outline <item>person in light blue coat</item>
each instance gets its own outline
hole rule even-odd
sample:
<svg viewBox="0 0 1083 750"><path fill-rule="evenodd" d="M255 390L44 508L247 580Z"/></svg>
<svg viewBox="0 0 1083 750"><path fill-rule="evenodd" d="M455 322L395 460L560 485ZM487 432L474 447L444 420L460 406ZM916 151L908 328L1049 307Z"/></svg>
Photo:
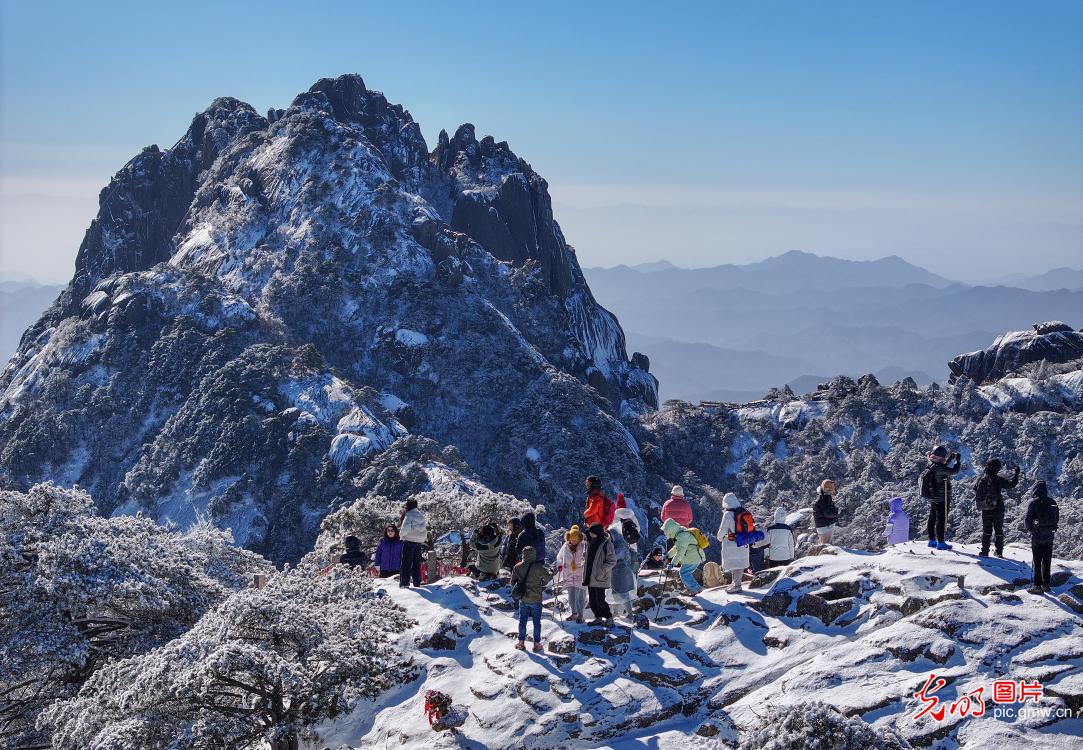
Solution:
<svg viewBox="0 0 1083 750"><path fill-rule="evenodd" d="M635 588L635 577L632 566L632 558L629 546L623 536L621 521L616 519L607 531L613 546L616 562L612 572L612 581L608 596L609 602L615 615L622 615L626 617L632 617L632 598Z"/></svg>

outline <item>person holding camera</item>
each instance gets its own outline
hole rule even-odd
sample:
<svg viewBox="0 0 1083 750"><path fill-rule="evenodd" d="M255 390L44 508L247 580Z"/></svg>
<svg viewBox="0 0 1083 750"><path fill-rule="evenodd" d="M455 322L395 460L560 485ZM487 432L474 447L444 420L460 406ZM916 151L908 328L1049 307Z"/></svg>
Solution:
<svg viewBox="0 0 1083 750"><path fill-rule="evenodd" d="M1014 467L1013 477L1009 480L999 475L1003 463L998 459L993 459L987 462L984 475L979 478L975 486L975 504L982 517L982 545L979 556L988 557L991 538L995 536L995 553L998 558L1003 558L1004 534L1003 528L1005 511L1003 491L1017 486L1020 476L1019 466Z"/></svg>
<svg viewBox="0 0 1083 750"><path fill-rule="evenodd" d="M928 546L941 550L950 550L951 546L945 542L946 520L951 491L951 478L962 469L959 453L950 453L944 445L938 445L927 456L930 464L920 474L920 495L930 502L929 514L927 527L929 538Z"/></svg>

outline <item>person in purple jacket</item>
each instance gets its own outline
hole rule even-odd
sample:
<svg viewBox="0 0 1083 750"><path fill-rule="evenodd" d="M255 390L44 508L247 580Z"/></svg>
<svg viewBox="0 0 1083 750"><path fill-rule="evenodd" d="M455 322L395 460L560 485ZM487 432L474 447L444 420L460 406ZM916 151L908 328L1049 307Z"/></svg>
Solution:
<svg viewBox="0 0 1083 750"><path fill-rule="evenodd" d="M888 517L884 535L889 545L901 544L909 541L909 517L903 509L903 499L896 497L889 501L890 513Z"/></svg>
<svg viewBox="0 0 1083 750"><path fill-rule="evenodd" d="M379 578L387 578L398 575L400 571L403 546L402 542L399 538L397 526L393 522L385 528L385 532L378 544L374 554L374 561L379 571Z"/></svg>

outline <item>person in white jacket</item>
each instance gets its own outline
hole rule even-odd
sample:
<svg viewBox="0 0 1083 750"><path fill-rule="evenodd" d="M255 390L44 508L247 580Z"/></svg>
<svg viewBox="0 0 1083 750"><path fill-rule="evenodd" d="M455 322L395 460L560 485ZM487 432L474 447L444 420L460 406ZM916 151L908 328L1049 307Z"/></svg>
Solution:
<svg viewBox="0 0 1083 750"><path fill-rule="evenodd" d="M569 621L582 623L587 599L587 590L584 584L584 572L586 549L581 530L577 525L573 525L565 534L565 543L558 552L556 558L556 584L567 589L570 612Z"/></svg>
<svg viewBox="0 0 1083 750"><path fill-rule="evenodd" d="M749 546L739 546L732 537L736 530L737 511L743 507L740 501L733 493L727 493L722 500L725 511L716 537L721 542L722 558L722 568L731 574L731 584L726 591L737 592L742 590L742 579L743 573L749 566Z"/></svg>
<svg viewBox="0 0 1083 750"><path fill-rule="evenodd" d="M423 544L427 541L427 519L424 513L418 509L417 499L411 498L406 501L400 521L399 536L403 544L399 582L400 587L411 587L411 580L416 587L422 585L421 574L421 565Z"/></svg>
<svg viewBox="0 0 1083 750"><path fill-rule="evenodd" d="M767 567L779 567L790 563L794 559L795 553L796 535L794 529L785 522L787 514L785 508L776 508L772 524L766 528L765 539L757 545L766 547Z"/></svg>

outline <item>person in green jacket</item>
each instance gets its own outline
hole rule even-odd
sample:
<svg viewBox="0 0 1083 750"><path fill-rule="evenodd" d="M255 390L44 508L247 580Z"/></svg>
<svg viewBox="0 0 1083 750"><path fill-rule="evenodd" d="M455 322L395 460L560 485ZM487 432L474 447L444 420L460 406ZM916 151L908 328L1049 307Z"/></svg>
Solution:
<svg viewBox="0 0 1083 750"><path fill-rule="evenodd" d="M695 571L704 561L705 557L694 534L670 518L663 523L662 530L667 538L674 540L674 544L668 554L673 564L679 566L680 578L691 594L696 595L703 589L696 581L693 575Z"/></svg>
<svg viewBox="0 0 1083 750"><path fill-rule="evenodd" d="M522 560L512 569L512 592L520 595L518 600L519 614L518 642L514 648L525 651L526 627L527 619L533 619L533 652L538 653L544 650L541 640L541 621L543 592L546 585L555 574L537 559L537 551L531 546L526 546L522 551Z"/></svg>

